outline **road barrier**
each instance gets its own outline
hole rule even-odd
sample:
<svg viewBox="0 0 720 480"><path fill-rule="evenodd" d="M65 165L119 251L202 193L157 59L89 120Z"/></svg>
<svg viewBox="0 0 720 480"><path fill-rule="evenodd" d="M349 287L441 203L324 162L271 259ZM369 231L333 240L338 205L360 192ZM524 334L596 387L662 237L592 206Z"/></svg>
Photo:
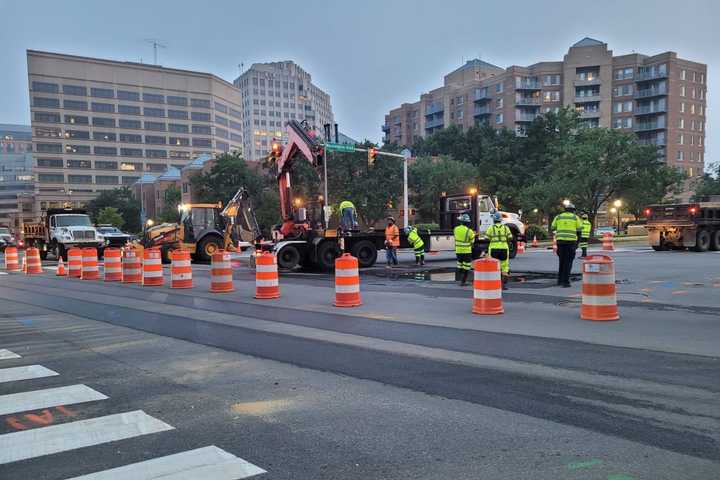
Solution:
<svg viewBox="0 0 720 480"><path fill-rule="evenodd" d="M232 273L231 256L229 252L223 250L219 250L212 254L211 261L211 277L210 292L217 293L224 293L234 291L234 287Z"/></svg>
<svg viewBox="0 0 720 480"><path fill-rule="evenodd" d="M358 259L350 254L346 253L335 259L335 301L334 305L338 307L354 307L362 305L360 290L360 281L358 265Z"/></svg>
<svg viewBox="0 0 720 480"><path fill-rule="evenodd" d="M68 278L82 278L82 248L70 248L67 253L68 259Z"/></svg>
<svg viewBox="0 0 720 480"><path fill-rule="evenodd" d="M593 255L585 258L583 262L583 272L582 301L580 318L584 320L603 321L610 321L619 319L616 295L616 290L614 264L612 257L605 255Z"/></svg>
<svg viewBox="0 0 720 480"><path fill-rule="evenodd" d="M6 247L5 254L5 269L8 271L19 271L20 267L17 247Z"/></svg>
<svg viewBox="0 0 720 480"><path fill-rule="evenodd" d="M133 247L123 247L122 268L123 274L122 279L122 283L142 283L143 276L142 267L142 260L138 255L138 251Z"/></svg>
<svg viewBox="0 0 720 480"><path fill-rule="evenodd" d="M122 251L117 248L106 248L104 251L104 281L109 282L122 281Z"/></svg>
<svg viewBox="0 0 720 480"><path fill-rule="evenodd" d="M171 254L171 288L182 289L193 288L192 273L192 269L190 255L189 251L183 250L174 250Z"/></svg>
<svg viewBox="0 0 720 480"><path fill-rule="evenodd" d="M280 297L279 280L277 261L275 255L269 252L262 252L256 256L255 262L256 264L256 290L255 299L275 299Z"/></svg>
<svg viewBox="0 0 720 480"><path fill-rule="evenodd" d="M517 244L517 254L526 254L525 243L524 241L518 241Z"/></svg>
<svg viewBox="0 0 720 480"><path fill-rule="evenodd" d="M81 280L99 280L99 273L97 249L93 247L87 247L82 249L82 263Z"/></svg>
<svg viewBox="0 0 720 480"><path fill-rule="evenodd" d="M144 249L143 276L143 286L161 286L164 282L162 261L160 249L156 248Z"/></svg>
<svg viewBox="0 0 720 480"><path fill-rule="evenodd" d="M602 249L604 251L614 251L613 234L610 232L604 232L603 234Z"/></svg>
<svg viewBox="0 0 720 480"><path fill-rule="evenodd" d="M557 240L555 236L553 234L552 243L552 249L554 254L557 254L558 249L557 244Z"/></svg>
<svg viewBox="0 0 720 480"><path fill-rule="evenodd" d="M473 299L472 314L489 315L502 314L504 311L502 300L502 287L500 263L497 259L486 257L474 261Z"/></svg>
<svg viewBox="0 0 720 480"><path fill-rule="evenodd" d="M25 251L22 258L21 265L21 269L22 273L27 273L27 266L26 261L27 255L27 251Z"/></svg>
<svg viewBox="0 0 720 480"><path fill-rule="evenodd" d="M56 276L66 276L67 274L64 263L62 257L58 258L58 263L56 272Z"/></svg>
<svg viewBox="0 0 720 480"><path fill-rule="evenodd" d="M26 259L26 274L38 274L43 273L40 255L38 248L28 248L25 255Z"/></svg>
<svg viewBox="0 0 720 480"><path fill-rule="evenodd" d="M536 248L538 247L538 243L536 235L534 235L533 238L531 246L532 248Z"/></svg>

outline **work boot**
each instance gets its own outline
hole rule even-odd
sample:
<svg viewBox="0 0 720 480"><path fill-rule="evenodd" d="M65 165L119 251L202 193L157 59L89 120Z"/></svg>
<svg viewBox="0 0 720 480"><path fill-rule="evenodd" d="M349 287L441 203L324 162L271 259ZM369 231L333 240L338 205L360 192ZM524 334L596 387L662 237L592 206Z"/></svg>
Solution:
<svg viewBox="0 0 720 480"><path fill-rule="evenodd" d="M502 290L508 290L508 283L509 279L507 275L502 275Z"/></svg>
<svg viewBox="0 0 720 480"><path fill-rule="evenodd" d="M463 269L462 276L461 286L467 286L467 279L469 272L468 270L464 270Z"/></svg>
<svg viewBox="0 0 720 480"><path fill-rule="evenodd" d="M581 258L583 258L587 257L587 248L582 248L582 254Z"/></svg>
<svg viewBox="0 0 720 480"><path fill-rule="evenodd" d="M420 265L423 266L425 265L424 258L425 257L421 257L420 260Z"/></svg>

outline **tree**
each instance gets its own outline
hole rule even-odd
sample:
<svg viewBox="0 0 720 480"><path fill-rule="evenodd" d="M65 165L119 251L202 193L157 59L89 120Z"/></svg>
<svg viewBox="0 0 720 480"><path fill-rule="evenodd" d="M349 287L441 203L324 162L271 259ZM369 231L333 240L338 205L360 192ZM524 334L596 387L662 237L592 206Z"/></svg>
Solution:
<svg viewBox="0 0 720 480"><path fill-rule="evenodd" d="M181 201L181 191L176 185L170 185L164 192L164 206L159 215L159 220L162 222L169 222L167 223L177 222L179 214L178 207Z"/></svg>
<svg viewBox="0 0 720 480"><path fill-rule="evenodd" d="M717 163L710 166L710 171L714 170L714 174L706 173L699 179L694 182L695 193L693 197L693 201L700 201L701 197L712 195L720 195L720 163Z"/></svg>
<svg viewBox="0 0 720 480"><path fill-rule="evenodd" d="M118 228L118 229L122 228L125 223L124 219L117 208L113 207L104 207L98 214L96 221L96 223L101 224L108 224Z"/></svg>
<svg viewBox="0 0 720 480"><path fill-rule="evenodd" d="M261 171L254 166L249 166L245 160L236 152L219 155L215 164L208 173L196 176L191 179L193 190L202 202L226 202L231 199L240 187L245 187L253 198L258 198L266 183Z"/></svg>
<svg viewBox="0 0 720 480"><path fill-rule="evenodd" d="M633 215L636 219L644 217L644 208L650 205L674 200L667 195L677 194L681 192L686 175L681 171L667 165L658 160L655 166L651 163L644 168L638 169L636 177L619 195L624 202L626 210Z"/></svg>
<svg viewBox="0 0 720 480"><path fill-rule="evenodd" d="M125 187L108 190L104 190L94 199L88 203L87 208L88 212L95 222L99 224L98 217L101 210L106 207L115 207L123 217L125 229L130 232L136 233L141 230L140 219L140 201L135 198L130 188Z"/></svg>

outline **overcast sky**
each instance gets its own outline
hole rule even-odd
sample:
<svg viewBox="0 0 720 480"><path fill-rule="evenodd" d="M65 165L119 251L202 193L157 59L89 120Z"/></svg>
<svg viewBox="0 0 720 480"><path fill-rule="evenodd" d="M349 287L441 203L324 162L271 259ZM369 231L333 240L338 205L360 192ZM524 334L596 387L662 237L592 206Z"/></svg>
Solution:
<svg viewBox="0 0 720 480"><path fill-rule="evenodd" d="M238 64L292 59L312 74L313 82L331 95L333 109L341 130L358 139L379 140L385 112L405 101L415 101L421 93L441 85L444 74L461 65L462 60L477 57L500 66L526 65L543 60L561 60L570 45L586 35L606 42L616 55L637 52L651 55L673 49L680 57L708 64L708 116L706 164L720 159L720 140L714 134L720 121L715 92L720 91L720 77L714 69L720 59L720 2L709 0L610 0L591 2L556 0L549 2L515 0L511 2L465 0L259 1L126 0L115 2L0 0L0 123L30 123L25 49L35 49L120 60L152 62L152 46L143 40L157 37L168 47L159 53L161 65L213 73L231 82L238 74Z"/></svg>

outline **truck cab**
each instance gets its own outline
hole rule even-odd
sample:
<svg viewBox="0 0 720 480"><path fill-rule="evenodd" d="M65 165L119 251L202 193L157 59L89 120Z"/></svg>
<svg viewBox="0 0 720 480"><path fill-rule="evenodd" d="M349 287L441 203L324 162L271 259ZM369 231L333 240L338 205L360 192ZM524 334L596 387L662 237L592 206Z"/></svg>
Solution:
<svg viewBox="0 0 720 480"><path fill-rule="evenodd" d="M56 258L67 258L67 250L73 247L93 247L98 248L100 254L105 245L105 239L95 228L85 210L79 209L49 209L46 213L42 223L24 225L24 235L27 246L38 248L43 259L47 256L48 252L52 253Z"/></svg>

